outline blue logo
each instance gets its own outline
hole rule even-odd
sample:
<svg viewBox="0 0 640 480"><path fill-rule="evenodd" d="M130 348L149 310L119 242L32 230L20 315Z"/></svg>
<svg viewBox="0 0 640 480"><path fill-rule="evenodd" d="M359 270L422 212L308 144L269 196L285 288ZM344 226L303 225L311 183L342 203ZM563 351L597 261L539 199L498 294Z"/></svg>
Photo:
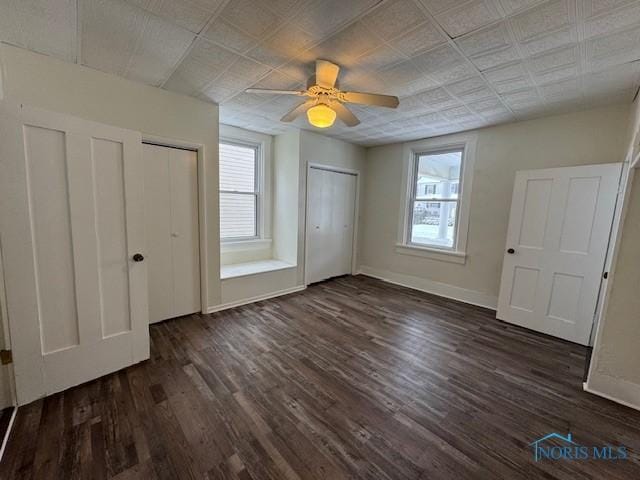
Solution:
<svg viewBox="0 0 640 480"><path fill-rule="evenodd" d="M626 460L628 457L628 452L626 446L613 446L609 445L599 446L584 446L577 443L573 440L571 432L564 436L554 431L536 440L528 445L533 448L534 458L536 462L543 460L605 460L609 461Z"/></svg>

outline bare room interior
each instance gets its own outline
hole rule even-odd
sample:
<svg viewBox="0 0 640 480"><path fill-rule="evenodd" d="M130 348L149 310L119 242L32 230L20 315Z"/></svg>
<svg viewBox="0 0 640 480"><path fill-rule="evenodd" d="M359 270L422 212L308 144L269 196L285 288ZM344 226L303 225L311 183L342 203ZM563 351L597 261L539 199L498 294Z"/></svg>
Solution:
<svg viewBox="0 0 640 480"><path fill-rule="evenodd" d="M640 177L640 0L0 0L0 479L229 479L242 480L639 479L640 463Z"/></svg>

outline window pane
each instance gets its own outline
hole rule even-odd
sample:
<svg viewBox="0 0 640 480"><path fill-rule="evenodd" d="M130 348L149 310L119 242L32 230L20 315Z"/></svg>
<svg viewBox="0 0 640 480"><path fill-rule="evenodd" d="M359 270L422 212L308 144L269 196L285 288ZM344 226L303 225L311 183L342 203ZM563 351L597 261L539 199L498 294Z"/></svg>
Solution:
<svg viewBox="0 0 640 480"><path fill-rule="evenodd" d="M411 243L440 247L445 247L452 248L454 243L457 201L441 201L435 202L415 201L413 207L413 211L411 231Z"/></svg>
<svg viewBox="0 0 640 480"><path fill-rule="evenodd" d="M220 190L250 192L255 192L256 185L255 176L256 155L257 149L250 147L220 143L219 148L220 174Z"/></svg>
<svg viewBox="0 0 640 480"><path fill-rule="evenodd" d="M256 195L247 194L220 193L220 234L222 239L229 238L256 237Z"/></svg>
<svg viewBox="0 0 640 480"><path fill-rule="evenodd" d="M444 153L418 155L418 168L416 178L416 198L432 197L439 198L458 198L458 186L461 168L462 150Z"/></svg>

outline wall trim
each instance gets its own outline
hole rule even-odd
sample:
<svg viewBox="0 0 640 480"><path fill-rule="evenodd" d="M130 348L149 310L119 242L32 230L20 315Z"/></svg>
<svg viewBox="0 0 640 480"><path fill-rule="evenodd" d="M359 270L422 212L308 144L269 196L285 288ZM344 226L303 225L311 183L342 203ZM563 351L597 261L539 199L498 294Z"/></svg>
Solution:
<svg viewBox="0 0 640 480"><path fill-rule="evenodd" d="M298 285L290 288L268 293L266 294L252 297L209 307L206 313L212 313L256 302L289 294L307 289L305 285Z"/></svg>
<svg viewBox="0 0 640 480"><path fill-rule="evenodd" d="M488 294L422 278L361 265L358 273L391 283L424 292L486 308L496 310L498 301L497 296L490 295Z"/></svg>
<svg viewBox="0 0 640 480"><path fill-rule="evenodd" d="M583 390L636 410L640 410L640 384L633 383L625 380L594 372L592 372L589 376L586 382L583 383Z"/></svg>

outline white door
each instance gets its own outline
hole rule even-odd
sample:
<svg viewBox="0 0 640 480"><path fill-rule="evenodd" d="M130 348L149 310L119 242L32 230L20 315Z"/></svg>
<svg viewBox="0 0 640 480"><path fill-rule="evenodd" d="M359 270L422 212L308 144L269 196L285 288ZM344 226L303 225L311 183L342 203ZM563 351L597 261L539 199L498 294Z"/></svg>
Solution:
<svg viewBox="0 0 640 480"><path fill-rule="evenodd" d="M307 283L312 283L333 277L352 273L352 258L355 216L356 184L356 175L321 168L311 167L309 171L308 186L307 254L306 252Z"/></svg>
<svg viewBox="0 0 640 480"><path fill-rule="evenodd" d="M615 206L622 164L599 165L548 169L517 172L515 181L503 268L497 315L499 319L587 346L594 317Z"/></svg>
<svg viewBox="0 0 640 480"><path fill-rule="evenodd" d="M143 153L145 172L145 215L146 225L149 301L149 319L151 323L196 312L201 311L198 209L197 153L193 151L156 145L143 144Z"/></svg>
<svg viewBox="0 0 640 480"><path fill-rule="evenodd" d="M0 110L0 229L5 273L7 302L18 404L25 404L35 399L93 379L143 360L149 357L146 266L140 257L144 252L143 174L141 156L141 139L138 133L36 109L4 106Z"/></svg>

